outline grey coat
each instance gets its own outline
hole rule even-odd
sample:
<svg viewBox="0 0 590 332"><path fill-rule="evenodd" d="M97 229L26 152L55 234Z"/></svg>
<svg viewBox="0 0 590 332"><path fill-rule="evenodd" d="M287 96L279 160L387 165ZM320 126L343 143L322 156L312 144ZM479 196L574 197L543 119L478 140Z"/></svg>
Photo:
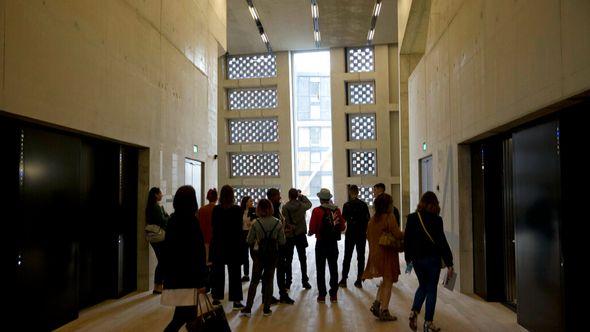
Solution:
<svg viewBox="0 0 590 332"><path fill-rule="evenodd" d="M284 204L282 208L282 214L285 219L285 223L289 223L295 226L293 234L295 236L307 233L306 212L307 210L311 209L312 205L311 201L305 196L301 195L297 200L291 200Z"/></svg>

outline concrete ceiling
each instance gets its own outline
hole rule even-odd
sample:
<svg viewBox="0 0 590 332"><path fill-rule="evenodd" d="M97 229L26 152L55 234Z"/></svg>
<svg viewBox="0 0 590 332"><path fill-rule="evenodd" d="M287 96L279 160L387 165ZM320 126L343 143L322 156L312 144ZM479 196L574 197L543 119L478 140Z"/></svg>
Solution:
<svg viewBox="0 0 590 332"><path fill-rule="evenodd" d="M311 50L316 49L314 42L310 4L310 0L253 0L269 40L274 51L297 50ZM319 10L319 22L322 41L321 48L365 45L375 0L318 0ZM265 52L266 48L262 42L254 21L249 12L246 0L227 0L228 10L228 50L230 54L244 54ZM397 43L397 0L383 0L374 38L374 44Z"/></svg>

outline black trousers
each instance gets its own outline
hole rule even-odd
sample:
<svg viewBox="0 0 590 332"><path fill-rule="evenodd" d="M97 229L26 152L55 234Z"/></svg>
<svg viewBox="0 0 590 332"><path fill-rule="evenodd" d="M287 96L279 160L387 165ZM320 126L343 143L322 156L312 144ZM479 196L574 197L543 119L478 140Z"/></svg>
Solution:
<svg viewBox="0 0 590 332"><path fill-rule="evenodd" d="M163 278L160 263L162 247L163 243L150 243L154 251L157 258L158 262L156 266L154 278L154 283L155 285L160 284L162 284L163 280Z"/></svg>
<svg viewBox="0 0 590 332"><path fill-rule="evenodd" d="M276 265L276 259L264 259L253 254L253 259L252 276L249 287L248 292L246 307L251 309L253 304L257 289L259 283L262 281L262 287L263 301L264 308L270 308L273 291L273 282Z"/></svg>
<svg viewBox="0 0 590 332"><path fill-rule="evenodd" d="M308 282L307 268L306 249L308 245L306 234L301 234L295 236L291 238L287 238L286 249L286 285L289 286L292 284L292 265L294 253L296 247L298 258L300 263L302 279L302 283Z"/></svg>
<svg viewBox="0 0 590 332"><path fill-rule="evenodd" d="M360 280L364 271L365 265L365 256L366 240L366 236L359 236L356 234L347 235L345 237L345 250L343 262L342 279L347 279L348 277L353 252L356 246L357 256L357 265L358 267L357 280Z"/></svg>
<svg viewBox="0 0 590 332"><path fill-rule="evenodd" d="M243 299L241 280L241 265L239 262L235 263L228 263L226 264L214 262L213 267L211 284L212 288L212 295L213 299L220 300L224 299L225 285L225 266L227 265L228 269L229 287L229 301L238 302L242 301Z"/></svg>
<svg viewBox="0 0 590 332"><path fill-rule="evenodd" d="M329 282L330 288L329 292L330 296L336 296L338 289L338 256L339 254L337 240L328 241L317 239L315 250L316 257L317 285L320 297L325 297L327 293L326 288L325 276L326 262L327 260L330 276L330 280Z"/></svg>
<svg viewBox="0 0 590 332"><path fill-rule="evenodd" d="M174 314L172 320L164 330L164 332L175 332L179 331L181 327L197 318L197 306L179 306L175 308Z"/></svg>
<svg viewBox="0 0 590 332"><path fill-rule="evenodd" d="M288 294L286 290L286 277L287 261L286 246L280 246L279 250L276 270L277 280L277 285L279 289L279 296L287 296Z"/></svg>

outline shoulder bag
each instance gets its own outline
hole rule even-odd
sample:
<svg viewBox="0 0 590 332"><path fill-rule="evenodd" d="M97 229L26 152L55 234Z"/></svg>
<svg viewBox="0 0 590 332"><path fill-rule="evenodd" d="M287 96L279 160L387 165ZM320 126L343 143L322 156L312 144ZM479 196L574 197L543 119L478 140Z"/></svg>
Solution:
<svg viewBox="0 0 590 332"><path fill-rule="evenodd" d="M389 224L387 224L387 228L381 235L379 239L379 245L386 248L390 248L397 252L403 252L404 250L404 243L403 239L397 239L389 229ZM386 218L386 223L388 222L387 221L389 214Z"/></svg>
<svg viewBox="0 0 590 332"><path fill-rule="evenodd" d="M437 247L437 244L427 230L424 223L420 213L418 211L417 213L418 217L423 230L432 243ZM446 265L441 256L441 269L446 268Z"/></svg>

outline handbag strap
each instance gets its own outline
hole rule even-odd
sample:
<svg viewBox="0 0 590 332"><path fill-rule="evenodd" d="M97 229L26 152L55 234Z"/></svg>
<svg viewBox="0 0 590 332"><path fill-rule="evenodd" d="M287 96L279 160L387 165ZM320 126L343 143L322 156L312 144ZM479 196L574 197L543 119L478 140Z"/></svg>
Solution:
<svg viewBox="0 0 590 332"><path fill-rule="evenodd" d="M433 239L432 237L427 230L424 223L422 218L420 212L417 212L418 217L424 231L432 243L436 245L436 243Z"/></svg>

